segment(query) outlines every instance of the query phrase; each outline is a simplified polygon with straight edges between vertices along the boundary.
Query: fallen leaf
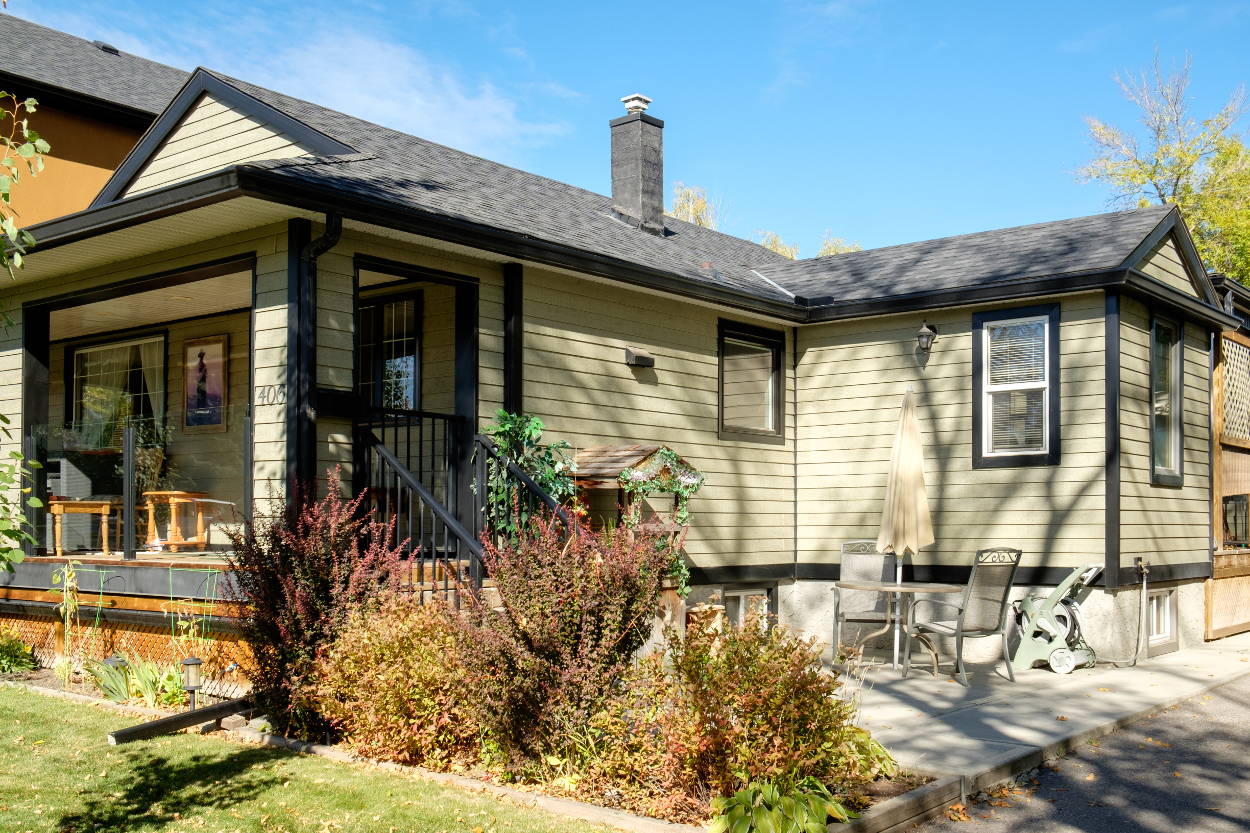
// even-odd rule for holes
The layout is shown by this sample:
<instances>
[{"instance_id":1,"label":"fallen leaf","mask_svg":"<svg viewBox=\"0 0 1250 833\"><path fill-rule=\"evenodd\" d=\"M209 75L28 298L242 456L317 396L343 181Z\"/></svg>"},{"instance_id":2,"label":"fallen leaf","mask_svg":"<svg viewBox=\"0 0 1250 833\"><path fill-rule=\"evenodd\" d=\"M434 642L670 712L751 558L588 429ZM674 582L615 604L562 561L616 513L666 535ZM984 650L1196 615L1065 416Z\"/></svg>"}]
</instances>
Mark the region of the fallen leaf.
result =
<instances>
[{"instance_id":1,"label":"fallen leaf","mask_svg":"<svg viewBox=\"0 0 1250 833\"><path fill-rule=\"evenodd\" d=\"M1057 722L1058 721L1067 721L1068 719L1066 716L1060 715L1056 717Z\"/></svg>"},{"instance_id":2,"label":"fallen leaf","mask_svg":"<svg viewBox=\"0 0 1250 833\"><path fill-rule=\"evenodd\" d=\"M1177 772L1173 772L1173 777L1178 778L1182 778L1184 777L1181 773Z\"/></svg>"},{"instance_id":3,"label":"fallen leaf","mask_svg":"<svg viewBox=\"0 0 1250 833\"><path fill-rule=\"evenodd\" d=\"M1086 781L1092 781L1097 780L1097 776L1093 773L1089 773L1085 778Z\"/></svg>"}]
</instances>

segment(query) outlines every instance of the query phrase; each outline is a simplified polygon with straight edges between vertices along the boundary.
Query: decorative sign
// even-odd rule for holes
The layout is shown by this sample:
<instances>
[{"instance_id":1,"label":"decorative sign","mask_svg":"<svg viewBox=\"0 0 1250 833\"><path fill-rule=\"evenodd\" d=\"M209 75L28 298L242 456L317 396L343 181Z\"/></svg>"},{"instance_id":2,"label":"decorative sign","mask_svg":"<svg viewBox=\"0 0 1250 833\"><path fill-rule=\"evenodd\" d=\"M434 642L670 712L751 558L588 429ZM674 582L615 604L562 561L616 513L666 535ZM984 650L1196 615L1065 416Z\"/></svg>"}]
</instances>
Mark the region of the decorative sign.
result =
<instances>
[{"instance_id":1,"label":"decorative sign","mask_svg":"<svg viewBox=\"0 0 1250 833\"><path fill-rule=\"evenodd\" d=\"M228 335L218 335L184 342L184 433L218 433L227 431L228 359Z\"/></svg>"}]
</instances>

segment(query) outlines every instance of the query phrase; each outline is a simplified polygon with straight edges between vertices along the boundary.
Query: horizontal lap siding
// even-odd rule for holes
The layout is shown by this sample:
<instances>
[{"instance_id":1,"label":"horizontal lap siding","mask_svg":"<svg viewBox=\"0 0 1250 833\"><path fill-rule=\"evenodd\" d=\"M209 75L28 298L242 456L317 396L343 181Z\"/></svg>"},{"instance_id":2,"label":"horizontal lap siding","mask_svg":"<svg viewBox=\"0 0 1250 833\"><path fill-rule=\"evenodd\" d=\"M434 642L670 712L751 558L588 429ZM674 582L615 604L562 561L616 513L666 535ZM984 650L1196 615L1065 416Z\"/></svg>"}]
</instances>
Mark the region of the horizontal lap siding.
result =
<instances>
[{"instance_id":1,"label":"horizontal lap siding","mask_svg":"<svg viewBox=\"0 0 1250 833\"><path fill-rule=\"evenodd\" d=\"M785 440L755 442L719 439L717 412L717 314L715 310L535 269L525 270L525 409L544 420L547 440L565 439L577 447L642 443L668 445L706 475L705 485L691 501L691 526L686 549L694 565L700 568L758 565L790 565L793 557L793 380L789 348L784 363L786 379ZM655 368L629 368L624 362L626 346L648 350L655 358Z\"/></svg>"},{"instance_id":2,"label":"horizontal lap siding","mask_svg":"<svg viewBox=\"0 0 1250 833\"><path fill-rule=\"evenodd\" d=\"M1174 240L1169 236L1159 243L1151 253L1146 256L1137 268L1143 273L1187 294L1193 296L1198 295L1184 266Z\"/></svg>"},{"instance_id":3,"label":"horizontal lap siding","mask_svg":"<svg viewBox=\"0 0 1250 833\"><path fill-rule=\"evenodd\" d=\"M9 420L6 431L0 431L0 455L9 460L12 453L21 451L22 402L21 385L23 358L22 331L22 310L18 306L6 303L3 308L9 319L7 326L0 324L0 412ZM15 485L5 496L13 500L18 499Z\"/></svg>"},{"instance_id":4,"label":"horizontal lap siding","mask_svg":"<svg viewBox=\"0 0 1250 833\"><path fill-rule=\"evenodd\" d=\"M287 289L288 285L286 239L283 234L281 249L258 259L253 320L253 389L266 395L256 397L253 408L254 444L253 473L253 494L258 506L263 508L271 498L281 499L285 494L286 460L286 400L288 342Z\"/></svg>"},{"instance_id":5,"label":"horizontal lap siding","mask_svg":"<svg viewBox=\"0 0 1250 833\"><path fill-rule=\"evenodd\" d=\"M1023 549L1026 567L1064 567L1102 560L1105 499L1104 456L1104 342L1103 295L1092 293L1061 299L1060 352L1061 465L1047 467L972 469L972 398L971 309L948 310L799 329L799 561L805 563L837 563L842 541L877 538L894 438L903 397L909 387L914 390L925 450L925 473L936 543L914 560L922 564L967 565L975 549L1001 544ZM940 333L924 366L916 357L916 332L926 320Z\"/></svg>"},{"instance_id":6,"label":"horizontal lap siding","mask_svg":"<svg viewBox=\"0 0 1250 833\"><path fill-rule=\"evenodd\" d=\"M1134 299L1122 300L1121 351L1121 542L1122 566L1131 566L1134 556L1144 556L1154 564L1206 562L1209 558L1210 524L1209 480L1210 442L1209 401L1209 352L1207 332L1191 323L1185 326L1183 414L1184 479L1182 488L1151 485L1150 414L1149 407L1150 313L1146 306Z\"/></svg>"},{"instance_id":7,"label":"horizontal lap siding","mask_svg":"<svg viewBox=\"0 0 1250 833\"><path fill-rule=\"evenodd\" d=\"M205 95L173 131L140 172L126 191L124 196L130 196L198 176L230 165L263 159L277 159L307 156L308 152L292 138L236 110L209 95Z\"/></svg>"}]
</instances>

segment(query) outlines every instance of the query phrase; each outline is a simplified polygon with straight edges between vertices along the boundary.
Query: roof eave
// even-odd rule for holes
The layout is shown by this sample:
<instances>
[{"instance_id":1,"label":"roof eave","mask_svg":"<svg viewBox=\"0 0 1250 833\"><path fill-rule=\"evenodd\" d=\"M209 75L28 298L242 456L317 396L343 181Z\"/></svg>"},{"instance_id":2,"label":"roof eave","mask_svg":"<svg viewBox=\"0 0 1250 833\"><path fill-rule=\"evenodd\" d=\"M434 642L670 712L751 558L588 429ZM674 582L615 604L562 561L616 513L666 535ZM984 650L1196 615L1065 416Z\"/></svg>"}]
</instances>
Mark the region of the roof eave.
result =
<instances>
[{"instance_id":1,"label":"roof eave","mask_svg":"<svg viewBox=\"0 0 1250 833\"><path fill-rule=\"evenodd\" d=\"M38 252L232 198L251 197L302 209L339 214L347 218L560 268L566 268L648 289L695 298L731 308L797 323L806 321L807 309L789 302L758 297L737 290L698 283L680 275L500 229L401 206L383 200L300 183L265 169L237 165L202 177L72 214L29 228L38 241Z\"/></svg>"}]
</instances>

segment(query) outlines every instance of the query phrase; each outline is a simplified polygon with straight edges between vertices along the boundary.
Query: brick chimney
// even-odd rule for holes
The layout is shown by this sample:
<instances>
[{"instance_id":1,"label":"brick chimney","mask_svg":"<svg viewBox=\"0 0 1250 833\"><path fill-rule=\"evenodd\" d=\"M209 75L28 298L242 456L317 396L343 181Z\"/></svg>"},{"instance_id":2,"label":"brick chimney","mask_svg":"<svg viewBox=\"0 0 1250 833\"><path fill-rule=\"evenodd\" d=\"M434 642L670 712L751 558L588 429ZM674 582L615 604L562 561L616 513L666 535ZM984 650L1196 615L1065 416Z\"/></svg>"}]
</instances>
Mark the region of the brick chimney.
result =
<instances>
[{"instance_id":1,"label":"brick chimney","mask_svg":"<svg viewBox=\"0 0 1250 833\"><path fill-rule=\"evenodd\" d=\"M612 190L613 207L623 220L654 234L662 234L664 229L663 212L664 188L662 139L663 121L644 113L652 100L638 93L620 99L626 105L627 115L610 121Z\"/></svg>"}]
</instances>

